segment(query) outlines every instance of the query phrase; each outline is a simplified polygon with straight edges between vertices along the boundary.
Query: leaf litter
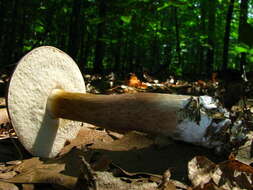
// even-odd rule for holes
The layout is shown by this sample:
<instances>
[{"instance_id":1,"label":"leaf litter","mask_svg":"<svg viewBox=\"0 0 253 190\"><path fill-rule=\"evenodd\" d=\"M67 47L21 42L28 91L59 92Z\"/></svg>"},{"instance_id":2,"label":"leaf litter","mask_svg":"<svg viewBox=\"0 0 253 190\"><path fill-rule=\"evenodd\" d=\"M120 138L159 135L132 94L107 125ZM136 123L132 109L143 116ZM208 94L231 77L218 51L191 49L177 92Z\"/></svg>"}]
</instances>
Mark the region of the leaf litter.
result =
<instances>
[{"instance_id":1,"label":"leaf litter","mask_svg":"<svg viewBox=\"0 0 253 190\"><path fill-rule=\"evenodd\" d=\"M230 92L218 80L216 76L207 81L200 80L191 82L184 81L170 75L166 81L161 82L144 72L141 81L133 72L128 79L120 81L113 73L107 76L85 76L88 92L108 94L150 92L185 94L196 96L203 95L209 95L213 97L218 97L230 113L229 117L234 124L222 130L221 138L226 139L222 150L217 151L161 137L157 137L133 131L129 133L120 134L116 132L101 129L96 126L89 125L81 130L77 138L67 143L56 159L44 159L33 157L27 153L17 139L6 114L6 104L1 100L0 121L1 152L0 173L0 189L22 189L26 190L33 189L119 189L161 189L165 190L184 189L190 190L229 189L252 189L253 172L252 163L253 147L252 143L253 137L251 130L253 120L252 113L253 107L251 103L252 96L248 97L243 94L239 94L240 97L229 97ZM214 112L211 116L219 119L220 115ZM247 88L251 90L251 86L247 84Z\"/></svg>"}]
</instances>

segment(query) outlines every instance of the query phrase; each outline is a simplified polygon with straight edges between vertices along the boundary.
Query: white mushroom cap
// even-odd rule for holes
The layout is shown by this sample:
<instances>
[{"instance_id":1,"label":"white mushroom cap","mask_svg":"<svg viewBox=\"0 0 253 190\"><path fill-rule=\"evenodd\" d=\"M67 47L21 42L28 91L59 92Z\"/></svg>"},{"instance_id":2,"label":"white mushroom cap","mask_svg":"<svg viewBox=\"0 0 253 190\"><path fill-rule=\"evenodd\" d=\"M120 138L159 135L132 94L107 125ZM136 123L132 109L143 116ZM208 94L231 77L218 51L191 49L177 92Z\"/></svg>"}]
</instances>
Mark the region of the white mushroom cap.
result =
<instances>
[{"instance_id":1,"label":"white mushroom cap","mask_svg":"<svg viewBox=\"0 0 253 190\"><path fill-rule=\"evenodd\" d=\"M12 124L21 142L29 152L36 156L47 157L55 157L63 147L67 139L75 138L80 128L81 123L64 119L53 118L48 109L47 108L47 100L53 89L62 89L71 92L78 92L85 93L85 84L81 73L73 59L59 49L48 46L42 46L31 51L20 60L10 81L7 99L8 111Z\"/></svg>"}]
</instances>

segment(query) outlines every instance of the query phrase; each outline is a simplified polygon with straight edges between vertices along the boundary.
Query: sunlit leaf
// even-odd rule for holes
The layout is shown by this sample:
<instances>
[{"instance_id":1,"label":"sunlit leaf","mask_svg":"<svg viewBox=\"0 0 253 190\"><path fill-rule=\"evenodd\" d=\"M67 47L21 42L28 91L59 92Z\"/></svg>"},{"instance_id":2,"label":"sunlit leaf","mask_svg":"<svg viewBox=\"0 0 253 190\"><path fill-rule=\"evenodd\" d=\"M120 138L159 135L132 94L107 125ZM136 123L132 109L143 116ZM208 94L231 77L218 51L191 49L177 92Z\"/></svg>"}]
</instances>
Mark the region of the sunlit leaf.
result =
<instances>
[{"instance_id":1,"label":"sunlit leaf","mask_svg":"<svg viewBox=\"0 0 253 190\"><path fill-rule=\"evenodd\" d=\"M160 11L172 5L172 3L171 2L167 2L163 4L164 5L158 8L157 7L157 11Z\"/></svg>"},{"instance_id":2,"label":"sunlit leaf","mask_svg":"<svg viewBox=\"0 0 253 190\"><path fill-rule=\"evenodd\" d=\"M253 49L251 49L247 52L252 55L253 55Z\"/></svg>"},{"instance_id":3,"label":"sunlit leaf","mask_svg":"<svg viewBox=\"0 0 253 190\"><path fill-rule=\"evenodd\" d=\"M177 7L181 8L179 7L183 7L189 3L185 0L170 0L169 2L165 2L162 7L157 8L157 11L160 11L171 6Z\"/></svg>"},{"instance_id":4,"label":"sunlit leaf","mask_svg":"<svg viewBox=\"0 0 253 190\"><path fill-rule=\"evenodd\" d=\"M102 23L104 20L105 19L97 18L92 18L94 19L89 19L89 23L91 24L95 24L94 25Z\"/></svg>"},{"instance_id":5,"label":"sunlit leaf","mask_svg":"<svg viewBox=\"0 0 253 190\"><path fill-rule=\"evenodd\" d=\"M34 28L35 32L40 33L44 32L44 27L42 26L37 26Z\"/></svg>"},{"instance_id":6,"label":"sunlit leaf","mask_svg":"<svg viewBox=\"0 0 253 190\"><path fill-rule=\"evenodd\" d=\"M101 38L100 40L107 44L114 44L118 42L118 40L105 38Z\"/></svg>"},{"instance_id":7,"label":"sunlit leaf","mask_svg":"<svg viewBox=\"0 0 253 190\"><path fill-rule=\"evenodd\" d=\"M248 49L242 46L235 46L235 51L238 53L245 53L249 50Z\"/></svg>"},{"instance_id":8,"label":"sunlit leaf","mask_svg":"<svg viewBox=\"0 0 253 190\"><path fill-rule=\"evenodd\" d=\"M130 24L131 20L132 20L132 16L121 16L120 18L124 23L129 24Z\"/></svg>"}]
</instances>

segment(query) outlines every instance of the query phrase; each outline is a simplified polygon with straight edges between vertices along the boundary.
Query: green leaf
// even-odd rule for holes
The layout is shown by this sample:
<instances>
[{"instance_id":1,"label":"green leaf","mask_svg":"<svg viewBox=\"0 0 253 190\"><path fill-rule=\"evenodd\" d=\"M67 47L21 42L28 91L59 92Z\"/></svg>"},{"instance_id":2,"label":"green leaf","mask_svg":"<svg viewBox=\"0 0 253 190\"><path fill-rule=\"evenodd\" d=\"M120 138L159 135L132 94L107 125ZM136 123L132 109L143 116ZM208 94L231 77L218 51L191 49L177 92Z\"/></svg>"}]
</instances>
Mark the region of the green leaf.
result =
<instances>
[{"instance_id":1,"label":"green leaf","mask_svg":"<svg viewBox=\"0 0 253 190\"><path fill-rule=\"evenodd\" d=\"M184 6L188 5L189 1L188 3L187 0L169 0L169 2L165 2L163 5L163 6L157 8L157 11L160 11L168 7L172 6L181 8L182 7L186 7Z\"/></svg>"},{"instance_id":2,"label":"green leaf","mask_svg":"<svg viewBox=\"0 0 253 190\"><path fill-rule=\"evenodd\" d=\"M25 46L27 45L23 46L23 51L26 52L31 50L32 48L32 46Z\"/></svg>"},{"instance_id":3,"label":"green leaf","mask_svg":"<svg viewBox=\"0 0 253 190\"><path fill-rule=\"evenodd\" d=\"M101 38L100 39L100 40L107 44L114 44L118 42L119 41L115 39Z\"/></svg>"},{"instance_id":4,"label":"green leaf","mask_svg":"<svg viewBox=\"0 0 253 190\"><path fill-rule=\"evenodd\" d=\"M101 23L105 20L101 18L92 18L94 19L89 19L89 23L92 24L96 25Z\"/></svg>"},{"instance_id":5,"label":"green leaf","mask_svg":"<svg viewBox=\"0 0 253 190\"><path fill-rule=\"evenodd\" d=\"M167 2L163 4L164 5L158 8L157 7L157 11L160 11L172 5L172 3L171 2Z\"/></svg>"},{"instance_id":6,"label":"green leaf","mask_svg":"<svg viewBox=\"0 0 253 190\"><path fill-rule=\"evenodd\" d=\"M175 72L177 76L181 76L182 74L182 69L183 68L179 67L175 69L177 70Z\"/></svg>"},{"instance_id":7,"label":"green leaf","mask_svg":"<svg viewBox=\"0 0 253 190\"><path fill-rule=\"evenodd\" d=\"M251 56L248 58L251 63L253 62L253 56Z\"/></svg>"},{"instance_id":8,"label":"green leaf","mask_svg":"<svg viewBox=\"0 0 253 190\"><path fill-rule=\"evenodd\" d=\"M132 20L132 16L121 16L120 18L124 23L129 24L130 24L131 20Z\"/></svg>"},{"instance_id":9,"label":"green leaf","mask_svg":"<svg viewBox=\"0 0 253 190\"><path fill-rule=\"evenodd\" d=\"M40 33L44 32L45 31L43 26L35 26L35 30L34 28L35 32Z\"/></svg>"},{"instance_id":10,"label":"green leaf","mask_svg":"<svg viewBox=\"0 0 253 190\"><path fill-rule=\"evenodd\" d=\"M252 55L253 55L253 49L251 49L247 52Z\"/></svg>"},{"instance_id":11,"label":"green leaf","mask_svg":"<svg viewBox=\"0 0 253 190\"><path fill-rule=\"evenodd\" d=\"M248 50L246 47L240 46L235 46L234 50L238 53L246 53Z\"/></svg>"}]
</instances>

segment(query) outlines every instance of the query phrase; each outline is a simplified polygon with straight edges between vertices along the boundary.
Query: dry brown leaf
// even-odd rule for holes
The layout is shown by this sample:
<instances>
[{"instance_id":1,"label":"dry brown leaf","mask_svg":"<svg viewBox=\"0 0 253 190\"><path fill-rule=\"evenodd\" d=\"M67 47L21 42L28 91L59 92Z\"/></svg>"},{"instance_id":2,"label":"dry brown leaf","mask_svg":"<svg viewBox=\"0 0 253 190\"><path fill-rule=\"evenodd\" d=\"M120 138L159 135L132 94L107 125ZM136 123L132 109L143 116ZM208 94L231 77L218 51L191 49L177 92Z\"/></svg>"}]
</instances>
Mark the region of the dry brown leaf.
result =
<instances>
[{"instance_id":1,"label":"dry brown leaf","mask_svg":"<svg viewBox=\"0 0 253 190\"><path fill-rule=\"evenodd\" d=\"M113 141L106 143L95 143L90 147L93 149L100 149L116 151L125 151L133 149L139 149L147 147L153 144L153 140L150 139L145 135L141 133L135 132L134 131L126 134L123 138Z\"/></svg>"},{"instance_id":2,"label":"dry brown leaf","mask_svg":"<svg viewBox=\"0 0 253 190\"><path fill-rule=\"evenodd\" d=\"M114 141L112 137L104 130L99 130L93 129L95 128L89 129L88 126L81 128L76 138L71 141L70 144L66 145L61 151L59 154L59 156L61 156L69 152L72 148L82 145L101 144L105 144ZM84 124L87 125L89 124Z\"/></svg>"},{"instance_id":3,"label":"dry brown leaf","mask_svg":"<svg viewBox=\"0 0 253 190\"><path fill-rule=\"evenodd\" d=\"M105 170L109 169L109 165L110 165L112 161L105 155L102 154L99 159L95 161L95 162L91 164L92 169L96 171L107 171Z\"/></svg>"},{"instance_id":4,"label":"dry brown leaf","mask_svg":"<svg viewBox=\"0 0 253 190\"><path fill-rule=\"evenodd\" d=\"M44 168L32 168L24 173L22 173L10 179L4 181L11 183L29 183L33 184L40 183L53 184L57 184L65 187L66 188L71 189L73 188L75 183L76 183L76 178L71 176L67 176L60 173L59 172L63 170L62 167L62 166L55 165L49 164L51 165L45 165Z\"/></svg>"},{"instance_id":5,"label":"dry brown leaf","mask_svg":"<svg viewBox=\"0 0 253 190\"><path fill-rule=\"evenodd\" d=\"M1 173L0 174L0 179L4 179L3 180L12 178L17 175L17 172L13 171L9 171L11 172Z\"/></svg>"},{"instance_id":6,"label":"dry brown leaf","mask_svg":"<svg viewBox=\"0 0 253 190\"><path fill-rule=\"evenodd\" d=\"M136 87L137 87L141 85L141 82L135 74L131 74L130 78L129 79L127 84L129 85L127 86Z\"/></svg>"},{"instance_id":7,"label":"dry brown leaf","mask_svg":"<svg viewBox=\"0 0 253 190\"><path fill-rule=\"evenodd\" d=\"M113 173L114 175L119 176L123 176L133 178L137 178L141 179L140 178L144 179L144 178L148 179L148 181L156 182L158 184L159 182L160 184L162 180L162 176L161 175L153 174L145 172L129 172L125 170L117 165L112 163L113 168L114 166Z\"/></svg>"},{"instance_id":8,"label":"dry brown leaf","mask_svg":"<svg viewBox=\"0 0 253 190\"><path fill-rule=\"evenodd\" d=\"M238 150L238 151L235 152L231 155L234 155L235 158L234 159L246 164L249 165L252 163L253 163L253 153L252 155L253 151L253 133L252 131L247 134L247 141L243 144L245 145L240 146Z\"/></svg>"},{"instance_id":9,"label":"dry brown leaf","mask_svg":"<svg viewBox=\"0 0 253 190\"><path fill-rule=\"evenodd\" d=\"M252 189L253 185L253 168L236 160L229 160L218 165L213 173L212 178L216 185L225 189L231 189L235 188L242 189Z\"/></svg>"},{"instance_id":10,"label":"dry brown leaf","mask_svg":"<svg viewBox=\"0 0 253 190\"><path fill-rule=\"evenodd\" d=\"M6 101L4 97L0 97L0 107L5 107L6 105Z\"/></svg>"},{"instance_id":11,"label":"dry brown leaf","mask_svg":"<svg viewBox=\"0 0 253 190\"><path fill-rule=\"evenodd\" d=\"M0 111L0 125L5 124L9 122L9 117L7 111L7 109L5 108L1 108Z\"/></svg>"},{"instance_id":12,"label":"dry brown leaf","mask_svg":"<svg viewBox=\"0 0 253 190\"><path fill-rule=\"evenodd\" d=\"M194 187L200 186L202 187L210 181L212 177L211 173L216 166L216 165L205 157L201 156L198 156L194 158L188 163L188 177L191 181Z\"/></svg>"},{"instance_id":13,"label":"dry brown leaf","mask_svg":"<svg viewBox=\"0 0 253 190\"><path fill-rule=\"evenodd\" d=\"M121 180L121 178L114 177L111 173L107 172L96 172L96 178L98 190L158 190L158 187L156 183L150 182L144 182L146 183L140 182L135 182L134 184L126 182L127 181Z\"/></svg>"},{"instance_id":14,"label":"dry brown leaf","mask_svg":"<svg viewBox=\"0 0 253 190\"><path fill-rule=\"evenodd\" d=\"M22 190L35 190L34 184L22 184Z\"/></svg>"},{"instance_id":15,"label":"dry brown leaf","mask_svg":"<svg viewBox=\"0 0 253 190\"><path fill-rule=\"evenodd\" d=\"M196 157L189 162L188 166L189 174L189 178L194 186L199 188L196 189L204 189L202 190L211 189L216 189L215 185L219 188L228 190L237 189L252 189L253 185L252 180L253 182L253 168L236 160L229 160L216 165L206 158L204 157ZM210 183L214 182L215 186Z\"/></svg>"},{"instance_id":16,"label":"dry brown leaf","mask_svg":"<svg viewBox=\"0 0 253 190\"><path fill-rule=\"evenodd\" d=\"M5 182L0 181L0 190L19 190L17 186L13 184Z\"/></svg>"},{"instance_id":17,"label":"dry brown leaf","mask_svg":"<svg viewBox=\"0 0 253 190\"><path fill-rule=\"evenodd\" d=\"M39 157L34 157L30 159L23 160L22 163L18 164L19 165L14 166L13 170L19 173L24 173L30 170L32 169L30 168L37 168L42 167L43 163L40 159Z\"/></svg>"},{"instance_id":18,"label":"dry brown leaf","mask_svg":"<svg viewBox=\"0 0 253 190\"><path fill-rule=\"evenodd\" d=\"M131 74L130 78L128 82L128 86L137 88L146 89L147 87L147 85L146 85L140 81L136 75L135 74Z\"/></svg>"},{"instance_id":19,"label":"dry brown leaf","mask_svg":"<svg viewBox=\"0 0 253 190\"><path fill-rule=\"evenodd\" d=\"M211 76L211 81L214 83L218 82L218 78L216 77L218 77L218 73L217 72L213 72Z\"/></svg>"},{"instance_id":20,"label":"dry brown leaf","mask_svg":"<svg viewBox=\"0 0 253 190\"><path fill-rule=\"evenodd\" d=\"M201 186L194 187L192 190L226 190L224 189L217 187L217 185L213 184L215 183L210 182L208 183L201 187Z\"/></svg>"},{"instance_id":21,"label":"dry brown leaf","mask_svg":"<svg viewBox=\"0 0 253 190\"><path fill-rule=\"evenodd\" d=\"M24 184L22 183L32 184L41 183L52 184L56 184L62 186L69 189L73 188L75 183L76 183L76 177L68 176L61 173L59 173L65 170L65 164L60 162L55 161L55 162L50 164L46 164L38 158L35 158L37 157L26 160L25 160L20 164L14 167L12 172L19 173L19 174L14 176L14 177L4 180L5 182L14 183L19 183Z\"/></svg>"}]
</instances>

